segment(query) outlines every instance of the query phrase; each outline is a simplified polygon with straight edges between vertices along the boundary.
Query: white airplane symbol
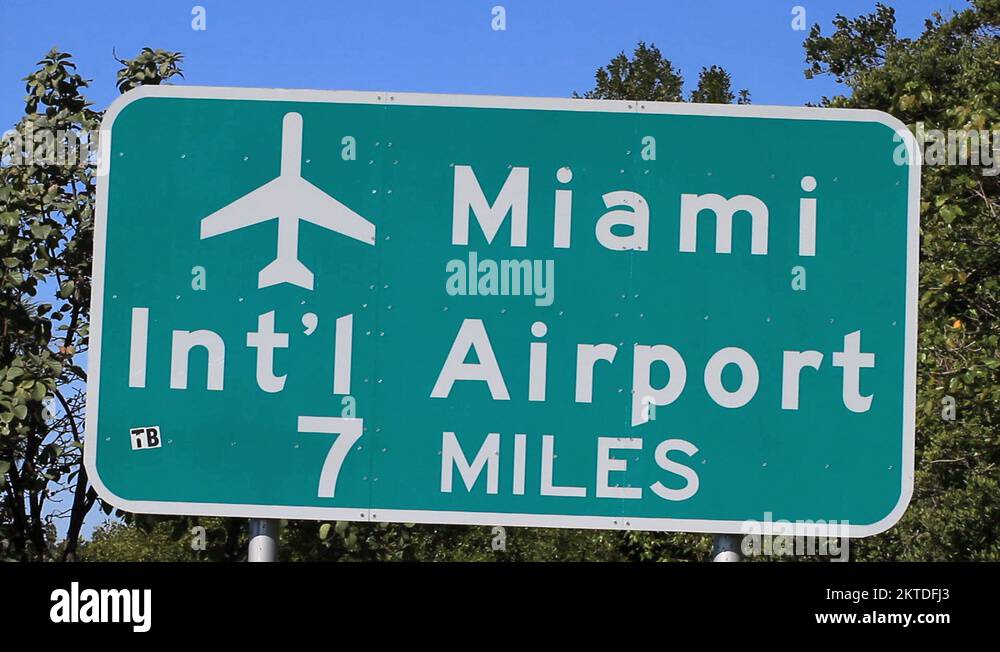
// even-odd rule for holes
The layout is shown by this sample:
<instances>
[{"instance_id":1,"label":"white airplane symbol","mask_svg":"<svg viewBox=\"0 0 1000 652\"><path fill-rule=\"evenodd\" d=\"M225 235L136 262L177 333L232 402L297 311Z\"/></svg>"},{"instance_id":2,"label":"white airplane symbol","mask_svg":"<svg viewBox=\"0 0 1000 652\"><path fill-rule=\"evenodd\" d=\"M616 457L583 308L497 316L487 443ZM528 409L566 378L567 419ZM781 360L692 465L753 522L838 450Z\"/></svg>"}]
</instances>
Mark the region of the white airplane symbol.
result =
<instances>
[{"instance_id":1,"label":"white airplane symbol","mask_svg":"<svg viewBox=\"0 0 1000 652\"><path fill-rule=\"evenodd\" d=\"M258 277L258 289L284 283L289 283L309 290L313 290L313 273L298 260L299 221L303 220L371 245L375 244L375 225L301 177L301 162L303 121L300 113L285 113L282 124L281 163L279 176L201 220L200 238L204 239L273 219L278 219L277 258L260 271Z\"/></svg>"}]
</instances>

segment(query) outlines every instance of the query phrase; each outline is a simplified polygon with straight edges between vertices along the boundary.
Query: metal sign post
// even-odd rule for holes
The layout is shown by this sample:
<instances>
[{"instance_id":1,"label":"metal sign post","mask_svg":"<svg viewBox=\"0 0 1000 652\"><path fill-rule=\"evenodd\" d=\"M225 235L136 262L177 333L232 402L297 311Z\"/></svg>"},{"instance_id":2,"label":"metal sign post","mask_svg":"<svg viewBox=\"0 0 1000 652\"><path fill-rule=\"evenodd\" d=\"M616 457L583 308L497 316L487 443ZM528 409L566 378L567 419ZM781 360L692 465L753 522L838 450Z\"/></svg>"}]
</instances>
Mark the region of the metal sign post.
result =
<instances>
[{"instance_id":1,"label":"metal sign post","mask_svg":"<svg viewBox=\"0 0 1000 652\"><path fill-rule=\"evenodd\" d=\"M717 534L713 536L713 541L712 562L738 562L743 560L742 553L740 547L740 536L735 534Z\"/></svg>"},{"instance_id":2,"label":"metal sign post","mask_svg":"<svg viewBox=\"0 0 1000 652\"><path fill-rule=\"evenodd\" d=\"M250 538L248 546L248 562L275 562L277 557L277 545L279 526L279 521L275 519L263 519L253 518L249 520L250 530Z\"/></svg>"}]
</instances>

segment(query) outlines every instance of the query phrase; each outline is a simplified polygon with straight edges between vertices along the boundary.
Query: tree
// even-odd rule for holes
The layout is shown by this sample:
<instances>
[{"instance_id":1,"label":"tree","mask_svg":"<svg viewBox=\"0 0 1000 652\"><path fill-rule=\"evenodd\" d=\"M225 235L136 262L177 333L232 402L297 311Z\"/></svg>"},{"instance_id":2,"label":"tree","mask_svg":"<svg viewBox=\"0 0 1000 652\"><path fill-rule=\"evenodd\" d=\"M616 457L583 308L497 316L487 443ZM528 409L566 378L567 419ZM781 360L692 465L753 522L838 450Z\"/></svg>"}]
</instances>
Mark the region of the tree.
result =
<instances>
[{"instance_id":1,"label":"tree","mask_svg":"<svg viewBox=\"0 0 1000 652\"><path fill-rule=\"evenodd\" d=\"M289 522L282 535L282 560L393 561L557 561L622 560L619 533L596 531L559 529L441 525L418 524L350 523L341 521L334 523Z\"/></svg>"},{"instance_id":2,"label":"tree","mask_svg":"<svg viewBox=\"0 0 1000 652\"><path fill-rule=\"evenodd\" d=\"M0 555L20 560L73 559L84 517L99 499L88 482L82 463L84 390L87 375L81 365L88 347L96 163L95 146L101 117L82 94L90 83L78 74L70 55L52 49L38 64L39 68L26 78L25 114L14 129L4 134L0 171L0 439ZM179 73L180 54L146 49L136 59L122 62L118 85L122 91L139 84L157 84ZM68 520L66 542L60 551L54 548L55 519ZM64 496L70 501L67 508L60 501ZM101 503L107 513L113 508Z\"/></svg>"},{"instance_id":3,"label":"tree","mask_svg":"<svg viewBox=\"0 0 1000 652\"><path fill-rule=\"evenodd\" d=\"M78 559L82 561L148 562L153 561L198 561L197 553L184 540L174 538L170 522L160 520L147 530L120 522L110 521L96 528L89 541L84 542L80 547Z\"/></svg>"},{"instance_id":4,"label":"tree","mask_svg":"<svg viewBox=\"0 0 1000 652\"><path fill-rule=\"evenodd\" d=\"M683 76L668 59L664 58L657 46L639 41L630 59L623 51L614 57L609 64L595 71L595 87L581 96L588 99L604 99L683 102ZM731 90L731 77L726 70L713 64L710 68L702 68L697 87L690 95L690 102L709 103L732 103L736 97ZM738 104L750 104L749 90L743 89L739 91Z\"/></svg>"},{"instance_id":5,"label":"tree","mask_svg":"<svg viewBox=\"0 0 1000 652\"><path fill-rule=\"evenodd\" d=\"M608 65L597 70L593 89L581 96L588 99L616 99L658 101L682 101L683 78L670 61L664 58L658 48L654 45L648 46L641 40L636 47L631 59L622 52L612 59Z\"/></svg>"},{"instance_id":6,"label":"tree","mask_svg":"<svg viewBox=\"0 0 1000 652\"><path fill-rule=\"evenodd\" d=\"M740 90L738 99L733 93L731 87L731 77L728 72L718 66L714 65L709 68L702 68L699 78L698 87L691 94L690 101L698 103L714 103L729 104L736 100L738 104L750 104L749 90L745 89Z\"/></svg>"},{"instance_id":7,"label":"tree","mask_svg":"<svg viewBox=\"0 0 1000 652\"><path fill-rule=\"evenodd\" d=\"M98 527L89 540L81 543L78 558L82 561L118 561L135 562L158 561L246 561L247 541L243 527L244 519L207 517L133 515L124 522L110 521Z\"/></svg>"},{"instance_id":8,"label":"tree","mask_svg":"<svg viewBox=\"0 0 1000 652\"><path fill-rule=\"evenodd\" d=\"M818 75L831 74L841 83L849 80L856 82L860 74L879 66L884 62L887 50L898 43L894 26L894 9L878 3L875 12L852 20L838 14L832 22L836 31L832 37L823 37L819 24L814 24L805 43L807 61L811 66L805 70L806 79L811 79Z\"/></svg>"},{"instance_id":9,"label":"tree","mask_svg":"<svg viewBox=\"0 0 1000 652\"><path fill-rule=\"evenodd\" d=\"M929 156L922 171L921 242L918 352L916 468L913 500L901 522L882 535L857 542L853 555L871 559L1000 560L1000 410L1000 193L997 171L965 165L932 165ZM902 39L896 34L894 10L879 3L873 13L854 19L837 16L832 36L825 37L816 24L805 42L807 77L829 74L846 83L852 94L822 100L826 106L881 109L895 115L913 130L993 131L993 157L1000 154L1000 0L974 0L969 8L945 18L935 12L918 39ZM950 420L947 406L954 400L956 420Z\"/></svg>"}]
</instances>

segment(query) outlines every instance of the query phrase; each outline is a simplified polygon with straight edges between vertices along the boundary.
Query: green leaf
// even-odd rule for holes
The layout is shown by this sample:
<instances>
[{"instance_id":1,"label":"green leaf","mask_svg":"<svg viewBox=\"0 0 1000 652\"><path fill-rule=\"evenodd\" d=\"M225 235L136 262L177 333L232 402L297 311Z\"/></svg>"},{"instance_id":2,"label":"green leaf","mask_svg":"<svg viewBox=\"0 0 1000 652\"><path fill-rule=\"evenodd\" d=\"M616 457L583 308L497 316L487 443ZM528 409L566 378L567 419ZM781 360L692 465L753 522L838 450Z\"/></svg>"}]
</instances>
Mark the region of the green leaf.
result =
<instances>
[{"instance_id":1,"label":"green leaf","mask_svg":"<svg viewBox=\"0 0 1000 652\"><path fill-rule=\"evenodd\" d=\"M35 224L30 227L32 235L38 239L42 240L47 238L52 231L51 225Z\"/></svg>"}]
</instances>

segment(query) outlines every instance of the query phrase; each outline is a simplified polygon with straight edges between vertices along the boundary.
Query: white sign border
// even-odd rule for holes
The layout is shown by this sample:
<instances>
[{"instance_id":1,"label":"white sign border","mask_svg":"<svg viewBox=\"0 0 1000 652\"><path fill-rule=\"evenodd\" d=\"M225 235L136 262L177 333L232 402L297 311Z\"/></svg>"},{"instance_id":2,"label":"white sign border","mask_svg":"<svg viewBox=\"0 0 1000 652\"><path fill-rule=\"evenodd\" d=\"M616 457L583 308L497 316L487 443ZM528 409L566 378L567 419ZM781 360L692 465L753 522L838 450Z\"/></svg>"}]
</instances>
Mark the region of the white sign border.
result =
<instances>
[{"instance_id":1,"label":"white sign border","mask_svg":"<svg viewBox=\"0 0 1000 652\"><path fill-rule=\"evenodd\" d=\"M421 510L394 510L363 507L326 507L127 500L112 493L100 478L96 464L99 439L97 432L98 417L109 169L112 149L112 127L119 113L132 102L151 97L378 104L447 107L619 112L881 123L895 132L907 149L908 178L904 371L903 376L903 436L900 498L891 512L872 524L805 523L796 525L796 535L865 537L883 532L896 523L906 510L913 492L914 459L920 184L922 152L905 124L888 114L877 110L603 100L382 92L267 89L162 85L137 87L116 99L106 111L101 125L94 238L93 270L84 455L84 463L90 482L101 497L122 510L136 513L241 517L517 526L714 533L745 533L750 521L480 512ZM788 534L787 523L755 522L759 534Z\"/></svg>"}]
</instances>

